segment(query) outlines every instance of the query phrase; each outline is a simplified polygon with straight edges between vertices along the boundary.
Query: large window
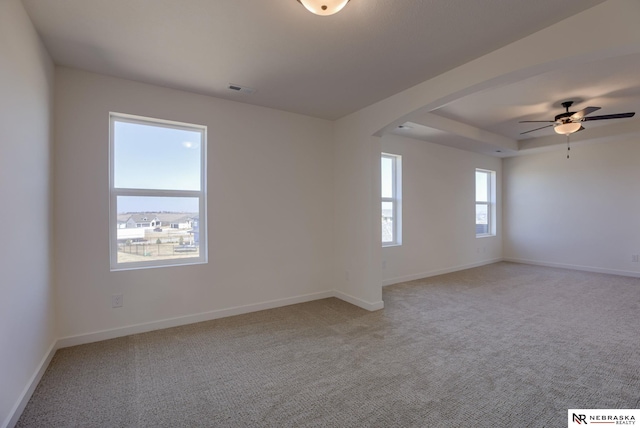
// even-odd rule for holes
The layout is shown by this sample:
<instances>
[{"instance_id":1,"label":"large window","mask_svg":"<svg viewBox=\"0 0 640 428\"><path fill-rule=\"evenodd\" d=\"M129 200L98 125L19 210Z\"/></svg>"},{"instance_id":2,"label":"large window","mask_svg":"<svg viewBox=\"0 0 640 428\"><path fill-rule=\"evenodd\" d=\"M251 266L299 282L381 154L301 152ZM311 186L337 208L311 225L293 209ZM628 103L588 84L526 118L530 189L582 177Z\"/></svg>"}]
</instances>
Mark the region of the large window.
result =
<instances>
[{"instance_id":1,"label":"large window","mask_svg":"<svg viewBox=\"0 0 640 428\"><path fill-rule=\"evenodd\" d=\"M112 270L199 263L207 262L206 233L206 127L121 114L110 113L110 264Z\"/></svg>"},{"instance_id":2,"label":"large window","mask_svg":"<svg viewBox=\"0 0 640 428\"><path fill-rule=\"evenodd\" d=\"M381 206L382 228L382 246L401 245L401 239L401 156L392 154L382 153L381 158Z\"/></svg>"},{"instance_id":3,"label":"large window","mask_svg":"<svg viewBox=\"0 0 640 428\"><path fill-rule=\"evenodd\" d=\"M475 182L476 180L476 237L495 236L495 171L476 169Z\"/></svg>"}]
</instances>

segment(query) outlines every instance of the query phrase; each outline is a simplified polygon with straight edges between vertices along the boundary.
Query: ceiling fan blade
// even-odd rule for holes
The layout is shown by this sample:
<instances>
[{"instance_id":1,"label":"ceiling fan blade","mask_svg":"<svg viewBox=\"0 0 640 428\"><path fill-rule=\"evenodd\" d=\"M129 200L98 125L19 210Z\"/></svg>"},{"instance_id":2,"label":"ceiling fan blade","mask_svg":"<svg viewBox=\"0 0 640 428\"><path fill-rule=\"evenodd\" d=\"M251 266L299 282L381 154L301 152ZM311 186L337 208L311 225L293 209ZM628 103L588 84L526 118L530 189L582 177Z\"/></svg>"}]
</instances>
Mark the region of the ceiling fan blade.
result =
<instances>
[{"instance_id":1,"label":"ceiling fan blade","mask_svg":"<svg viewBox=\"0 0 640 428\"><path fill-rule=\"evenodd\" d=\"M555 121L541 120L535 120L531 121L519 121L519 123L555 123Z\"/></svg>"},{"instance_id":2,"label":"ceiling fan blade","mask_svg":"<svg viewBox=\"0 0 640 428\"><path fill-rule=\"evenodd\" d=\"M574 132L578 132L581 131L585 129L582 125L577 131Z\"/></svg>"},{"instance_id":3,"label":"ceiling fan blade","mask_svg":"<svg viewBox=\"0 0 640 428\"><path fill-rule=\"evenodd\" d=\"M587 107L582 110L577 112L570 116L571 121L579 121L583 119L586 116L600 109L601 109L601 107L597 107L589 106L591 107Z\"/></svg>"},{"instance_id":4,"label":"ceiling fan blade","mask_svg":"<svg viewBox=\"0 0 640 428\"><path fill-rule=\"evenodd\" d=\"M627 112L629 113L624 113L605 115L597 116L585 117L582 119L583 121L604 120L622 118L627 118L635 116L635 112Z\"/></svg>"},{"instance_id":5,"label":"ceiling fan blade","mask_svg":"<svg viewBox=\"0 0 640 428\"><path fill-rule=\"evenodd\" d=\"M541 127L527 131L520 133L520 135L526 134L532 132L542 129L554 126L552 125L547 125L542 127Z\"/></svg>"}]
</instances>

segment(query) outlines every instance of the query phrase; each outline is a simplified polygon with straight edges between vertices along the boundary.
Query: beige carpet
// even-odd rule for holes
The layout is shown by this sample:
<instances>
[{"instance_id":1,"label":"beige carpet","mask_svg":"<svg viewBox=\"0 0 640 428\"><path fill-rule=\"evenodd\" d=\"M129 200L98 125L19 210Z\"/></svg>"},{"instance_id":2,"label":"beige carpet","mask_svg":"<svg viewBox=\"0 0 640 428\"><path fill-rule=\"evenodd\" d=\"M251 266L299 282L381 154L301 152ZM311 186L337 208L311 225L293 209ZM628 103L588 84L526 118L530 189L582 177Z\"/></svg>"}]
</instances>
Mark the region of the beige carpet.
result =
<instances>
[{"instance_id":1,"label":"beige carpet","mask_svg":"<svg viewBox=\"0 0 640 428\"><path fill-rule=\"evenodd\" d=\"M640 408L640 279L505 263L497 264L384 288L385 310L369 313L335 298L59 350L16 426L23 427L501 427L566 427L567 408Z\"/></svg>"}]
</instances>

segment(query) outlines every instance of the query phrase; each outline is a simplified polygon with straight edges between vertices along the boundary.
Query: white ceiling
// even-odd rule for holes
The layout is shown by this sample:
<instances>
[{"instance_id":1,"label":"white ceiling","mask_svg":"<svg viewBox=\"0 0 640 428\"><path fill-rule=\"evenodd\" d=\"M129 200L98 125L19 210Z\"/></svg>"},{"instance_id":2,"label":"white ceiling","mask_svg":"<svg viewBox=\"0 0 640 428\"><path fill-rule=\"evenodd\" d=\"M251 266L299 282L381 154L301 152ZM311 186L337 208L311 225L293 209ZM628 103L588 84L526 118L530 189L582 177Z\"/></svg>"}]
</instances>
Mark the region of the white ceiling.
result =
<instances>
[{"instance_id":1,"label":"white ceiling","mask_svg":"<svg viewBox=\"0 0 640 428\"><path fill-rule=\"evenodd\" d=\"M352 0L343 11L330 17L319 17L311 14L294 0L23 0L26 9L56 64L328 119L337 119L535 32L603 1L591 0ZM497 94L482 93L467 97L438 110L434 113L514 138L521 127L512 123L523 118L547 118L558 113L556 103L570 96L603 106L602 115L624 107L612 102L626 100L623 90L638 87L628 72L621 83L605 87L598 86L602 70L573 70L570 78L562 73L525 82L520 86L497 88ZM252 95L233 92L226 88L229 83L244 85L258 90ZM538 91L539 84L545 84L545 91Z\"/></svg>"},{"instance_id":2,"label":"white ceiling","mask_svg":"<svg viewBox=\"0 0 640 428\"><path fill-rule=\"evenodd\" d=\"M565 111L561 104L565 101L575 101L569 111L575 112L589 106L602 107L593 116L640 111L640 54L633 54L561 68L510 84L495 86L483 91L459 98L449 104L417 117L400 128L392 129L390 133L467 150L504 157L554 145L564 145L566 139L556 134L552 127L524 134L520 133L546 125L542 123L518 123L522 120L553 120L556 115ZM585 131L572 135L571 139L575 142L604 140L616 135L640 134L640 115L631 118L584 122Z\"/></svg>"},{"instance_id":3,"label":"white ceiling","mask_svg":"<svg viewBox=\"0 0 640 428\"><path fill-rule=\"evenodd\" d=\"M331 120L335 120L547 27L585 9L600 4L602 0L352 0L341 13L328 17L315 17L294 0L22 0L27 11L56 64ZM561 101L574 100L573 112L592 105L603 108L593 115L640 111L640 53L584 64L568 66L462 97L427 113L413 117L404 130L389 126L386 132L472 151L503 157L564 143L551 128L520 135L538 124L519 124L519 120L550 120L563 111ZM586 130L571 138L609 138L617 128L640 134L640 115L634 118L584 123ZM255 94L245 94L228 90L229 83L255 88ZM571 49L571 33L548 49Z\"/></svg>"},{"instance_id":4,"label":"white ceiling","mask_svg":"<svg viewBox=\"0 0 640 428\"><path fill-rule=\"evenodd\" d=\"M546 125L544 123L522 124L517 122L524 120L553 120L555 115L566 112L561 103L568 100L575 101L569 111L578 111L588 106L596 106L602 109L590 114L594 116L633 111L640 111L640 55L629 55L559 69L512 84L494 88L462 98L432 112L444 117L466 123L513 139L520 140L550 135L555 135L553 127L521 135L521 133ZM591 121L584 124L585 129L616 123L613 121Z\"/></svg>"}]
</instances>

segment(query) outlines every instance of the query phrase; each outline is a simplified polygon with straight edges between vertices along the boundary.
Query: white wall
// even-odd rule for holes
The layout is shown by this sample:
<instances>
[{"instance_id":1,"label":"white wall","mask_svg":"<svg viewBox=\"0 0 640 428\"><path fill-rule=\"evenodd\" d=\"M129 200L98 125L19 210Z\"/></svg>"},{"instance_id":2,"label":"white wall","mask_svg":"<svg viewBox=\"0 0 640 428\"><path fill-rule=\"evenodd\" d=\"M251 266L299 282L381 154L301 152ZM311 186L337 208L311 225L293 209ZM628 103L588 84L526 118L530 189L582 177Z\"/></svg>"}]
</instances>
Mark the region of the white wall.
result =
<instances>
[{"instance_id":1,"label":"white wall","mask_svg":"<svg viewBox=\"0 0 640 428\"><path fill-rule=\"evenodd\" d=\"M506 258L518 261L640 276L640 263L632 263L631 254L640 254L640 192L637 187L640 182L640 137L622 141L587 144L572 147L570 160L566 158L566 151L561 150L506 159L504 163L504 249Z\"/></svg>"},{"instance_id":2,"label":"white wall","mask_svg":"<svg viewBox=\"0 0 640 428\"><path fill-rule=\"evenodd\" d=\"M334 164L335 172L335 246L335 285L340 297L345 300L369 310L383 309L380 269L380 226L379 222L380 208L380 139L360 129L347 118L337 121Z\"/></svg>"},{"instance_id":3,"label":"white wall","mask_svg":"<svg viewBox=\"0 0 640 428\"><path fill-rule=\"evenodd\" d=\"M550 71L567 64L579 64L610 57L638 52L640 48L640 28L635 21L640 11L640 3L636 0L610 0L465 64L340 119L336 123L335 145L336 211L336 288L360 301L370 302L372 307L381 307L381 269L382 255L379 244L379 197L376 187L378 177L380 144L376 139L386 129L394 127L459 98L491 87L507 84ZM573 45L570 53L560 49L548 49L558 40L566 38L569 33L575 39L586 38L592 42ZM599 30L597 39L589 38L594 28Z\"/></svg>"},{"instance_id":4,"label":"white wall","mask_svg":"<svg viewBox=\"0 0 640 428\"><path fill-rule=\"evenodd\" d=\"M20 2L16 0L2 0L0 4L0 187L2 238L0 249L0 383L0 427L15 423L10 416L21 413L20 401L31 378L36 375L55 338L55 329L52 284L50 280L50 175L51 122L53 83L53 66Z\"/></svg>"},{"instance_id":5,"label":"white wall","mask_svg":"<svg viewBox=\"0 0 640 428\"><path fill-rule=\"evenodd\" d=\"M386 285L480 265L498 260L502 258L501 213L498 208L496 237L475 238L475 168L497 171L497 207L501 206L500 188L502 159L496 158L398 136L388 135L382 138L382 151L402 155L402 223L403 227L402 246L382 247L382 282Z\"/></svg>"},{"instance_id":6,"label":"white wall","mask_svg":"<svg viewBox=\"0 0 640 428\"><path fill-rule=\"evenodd\" d=\"M331 123L311 118L63 68L56 70L56 124L54 162L53 216L49 208L51 64L18 0L1 0L0 5L0 197L5 203L0 222L12 225L18 212L21 227L4 231L1 262L3 298L0 303L0 422L7 417L24 390L55 337L80 336L111 329L121 333L129 325L159 327L159 321L181 316L174 324L196 320L196 314L230 314L229 308L250 309L321 296L335 287L341 297L372 310L383 306L379 211L379 155L382 147L380 131L470 93L529 77L561 66L639 51L640 29L636 24L640 4L635 0L612 0ZM108 167L108 111L113 111L209 125L210 261L208 265L111 273L108 261ZM549 228L588 245L572 245L566 252L538 243L527 251L521 241L538 233L506 222L504 249L508 257L561 264L595 264L606 259L609 271L637 271L636 265L628 267L629 252L637 253L631 217L638 211L627 185L638 178L627 166L621 178L618 168L610 166L599 172L603 180L618 176L617 184L594 183L597 193L611 203L578 220L604 228L590 241L557 225L557 215L541 214ZM406 244L409 224L419 216L405 218L405 255L386 254L385 280L443 270L492 258L499 243L492 241L487 255L478 253L478 240L457 237L452 244L433 228ZM527 216L527 193L540 185L523 179L556 162L543 154L506 161L505 182L516 176L513 187L505 191L506 217ZM573 45L571 53L548 47L568 34L588 40L594 28L604 29L590 43ZM58 331L54 324L49 245L52 216ZM426 157L437 153L452 162L464 164L466 156L431 146ZM113 293L124 293L124 308L112 309L110 303ZM459 173L444 185L456 191L463 180ZM606 209L628 227L623 230L604 215ZM571 198L575 205L558 204L568 211L585 202ZM588 165L600 168L601 157L594 155ZM561 187L569 173L548 183ZM429 212L430 206L418 205L415 212ZM462 203L448 196L447 207ZM444 255L432 253L435 241ZM537 226L538 217L529 217L528 224ZM638 155L627 152L626 163ZM418 174L417 183L431 177ZM431 257L425 265L421 251ZM561 192L550 191L558 200Z\"/></svg>"},{"instance_id":7,"label":"white wall","mask_svg":"<svg viewBox=\"0 0 640 428\"><path fill-rule=\"evenodd\" d=\"M181 317L175 324L199 320L194 315L206 313L202 319L233 313L225 310L247 305L253 310L265 307L255 305L275 300L284 303L321 297L333 288L332 230L333 226L333 124L328 121L65 68L56 68L55 232L57 302L61 338L149 323L156 328L166 326L158 321ZM108 115L111 111L199 124L208 126L208 191L209 263L205 265L110 272L108 241ZM111 309L111 295L124 293L124 307Z\"/></svg>"}]
</instances>

